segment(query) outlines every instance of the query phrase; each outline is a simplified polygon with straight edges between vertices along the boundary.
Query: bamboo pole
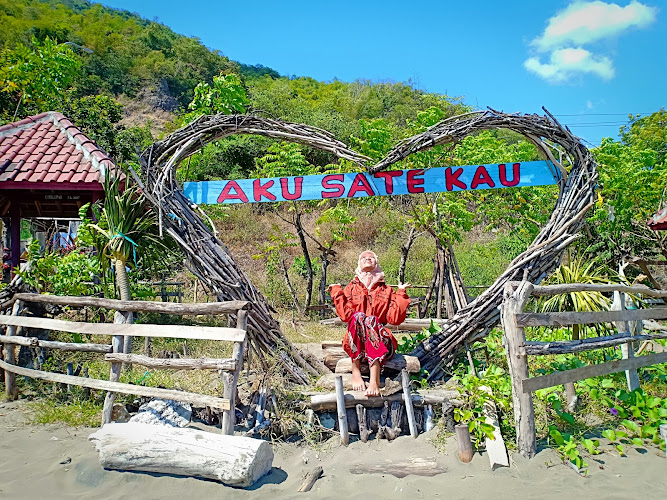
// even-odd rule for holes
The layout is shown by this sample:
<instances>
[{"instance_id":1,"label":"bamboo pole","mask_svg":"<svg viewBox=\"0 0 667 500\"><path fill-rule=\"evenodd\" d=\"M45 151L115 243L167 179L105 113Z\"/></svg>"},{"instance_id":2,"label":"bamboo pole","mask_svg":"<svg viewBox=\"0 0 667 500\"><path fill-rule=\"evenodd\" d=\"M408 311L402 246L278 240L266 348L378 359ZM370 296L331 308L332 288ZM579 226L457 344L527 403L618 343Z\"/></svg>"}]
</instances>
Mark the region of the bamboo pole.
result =
<instances>
[{"instance_id":1,"label":"bamboo pole","mask_svg":"<svg viewBox=\"0 0 667 500\"><path fill-rule=\"evenodd\" d=\"M341 438L341 443L346 447L349 443L349 435L347 417L342 380L342 376L338 376L335 378L336 394L337 408L339 427Z\"/></svg>"}]
</instances>

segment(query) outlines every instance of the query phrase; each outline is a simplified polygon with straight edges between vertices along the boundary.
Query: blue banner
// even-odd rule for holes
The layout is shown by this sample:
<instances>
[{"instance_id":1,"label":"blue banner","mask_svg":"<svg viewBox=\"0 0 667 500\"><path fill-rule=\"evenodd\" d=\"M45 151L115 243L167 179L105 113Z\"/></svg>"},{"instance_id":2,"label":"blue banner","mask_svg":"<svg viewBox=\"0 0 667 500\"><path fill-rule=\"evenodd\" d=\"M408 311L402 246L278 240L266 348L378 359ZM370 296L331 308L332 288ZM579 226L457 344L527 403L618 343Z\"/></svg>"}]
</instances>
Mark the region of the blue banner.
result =
<instances>
[{"instance_id":1,"label":"blue banner","mask_svg":"<svg viewBox=\"0 0 667 500\"><path fill-rule=\"evenodd\" d=\"M522 162L407 170L385 171L374 174L360 173L329 174L302 176L184 183L184 194L196 204L275 202L282 201L297 201L375 196L399 195L453 191L465 191L517 187L551 185L559 181L558 170L545 161Z\"/></svg>"}]
</instances>

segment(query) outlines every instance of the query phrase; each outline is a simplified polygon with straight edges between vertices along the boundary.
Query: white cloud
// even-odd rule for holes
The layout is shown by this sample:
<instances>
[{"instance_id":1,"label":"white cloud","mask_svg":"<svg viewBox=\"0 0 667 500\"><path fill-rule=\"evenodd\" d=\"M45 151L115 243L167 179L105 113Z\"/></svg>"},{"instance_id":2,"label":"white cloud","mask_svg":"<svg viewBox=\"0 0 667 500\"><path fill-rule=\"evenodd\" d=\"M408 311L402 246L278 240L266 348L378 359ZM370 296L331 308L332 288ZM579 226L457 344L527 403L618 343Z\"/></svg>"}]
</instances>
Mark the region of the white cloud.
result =
<instances>
[{"instance_id":1,"label":"white cloud","mask_svg":"<svg viewBox=\"0 0 667 500\"><path fill-rule=\"evenodd\" d=\"M613 78L614 74L613 62L610 57L593 53L583 46L591 43L619 35L632 28L644 28L655 21L658 9L633 0L625 6L599 0L592 1L575 1L549 19L544 32L530 43L534 53L546 53L546 56L531 56L524 63L524 67L544 79L553 83L563 83L579 74L592 74L606 80ZM541 62L544 57L548 58L547 62Z\"/></svg>"},{"instance_id":2,"label":"white cloud","mask_svg":"<svg viewBox=\"0 0 667 500\"><path fill-rule=\"evenodd\" d=\"M614 75L614 70L612 61L607 57L596 56L585 49L579 47L575 48L556 49L552 52L548 63L542 63L538 57L531 57L524 62L524 67L544 79L554 83L561 83L567 81L577 74L582 73L589 73L597 75L606 80L611 79Z\"/></svg>"},{"instance_id":3,"label":"white cloud","mask_svg":"<svg viewBox=\"0 0 667 500\"><path fill-rule=\"evenodd\" d=\"M606 3L599 0L590 2L575 2L550 19L542 36L535 39L532 43L538 50L543 52L572 45L581 45L617 35L631 27L643 28L655 21L658 8L647 6L637 1L633 1L624 7L614 3Z\"/></svg>"}]
</instances>

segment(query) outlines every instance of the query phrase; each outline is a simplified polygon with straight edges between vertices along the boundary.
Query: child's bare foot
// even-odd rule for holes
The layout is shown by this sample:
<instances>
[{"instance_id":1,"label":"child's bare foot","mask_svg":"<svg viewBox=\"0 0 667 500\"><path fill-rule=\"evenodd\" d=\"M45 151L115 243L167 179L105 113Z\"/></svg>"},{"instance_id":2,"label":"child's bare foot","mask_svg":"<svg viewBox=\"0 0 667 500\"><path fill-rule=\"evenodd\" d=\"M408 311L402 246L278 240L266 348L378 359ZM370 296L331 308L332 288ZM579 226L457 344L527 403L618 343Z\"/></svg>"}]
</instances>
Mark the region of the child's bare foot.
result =
<instances>
[{"instance_id":1,"label":"child's bare foot","mask_svg":"<svg viewBox=\"0 0 667 500\"><path fill-rule=\"evenodd\" d=\"M375 381L371 379L365 393L366 396L378 396L380 395L380 391L379 387Z\"/></svg>"},{"instance_id":2,"label":"child's bare foot","mask_svg":"<svg viewBox=\"0 0 667 500\"><path fill-rule=\"evenodd\" d=\"M366 389L366 385L360 373L358 374L353 373L352 376L352 387L354 391L361 391Z\"/></svg>"},{"instance_id":3,"label":"child's bare foot","mask_svg":"<svg viewBox=\"0 0 667 500\"><path fill-rule=\"evenodd\" d=\"M366 385L362 377L360 369L361 359L357 359L353 361L352 368L352 384L353 390L357 391L361 391L366 389Z\"/></svg>"}]
</instances>

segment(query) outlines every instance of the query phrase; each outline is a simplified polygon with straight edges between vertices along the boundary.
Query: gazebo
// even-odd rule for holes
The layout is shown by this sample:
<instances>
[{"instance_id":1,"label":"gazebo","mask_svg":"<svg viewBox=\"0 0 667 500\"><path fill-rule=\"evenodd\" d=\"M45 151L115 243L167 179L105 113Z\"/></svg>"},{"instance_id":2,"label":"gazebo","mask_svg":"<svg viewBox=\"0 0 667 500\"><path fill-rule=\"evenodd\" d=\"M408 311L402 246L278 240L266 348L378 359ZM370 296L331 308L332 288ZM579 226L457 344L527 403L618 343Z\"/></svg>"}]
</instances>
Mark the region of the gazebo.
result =
<instances>
[{"instance_id":1,"label":"gazebo","mask_svg":"<svg viewBox=\"0 0 667 500\"><path fill-rule=\"evenodd\" d=\"M76 218L80 207L86 203L95 201L103 197L103 181L106 171L115 169L115 165L107 154L60 112L47 112L0 127L0 214L9 229L9 261L12 269L19 265L20 253L20 222L22 218Z\"/></svg>"},{"instance_id":2,"label":"gazebo","mask_svg":"<svg viewBox=\"0 0 667 500\"><path fill-rule=\"evenodd\" d=\"M648 222L649 228L656 231L659 230L667 230L667 205L656 212L651 218Z\"/></svg>"}]
</instances>

